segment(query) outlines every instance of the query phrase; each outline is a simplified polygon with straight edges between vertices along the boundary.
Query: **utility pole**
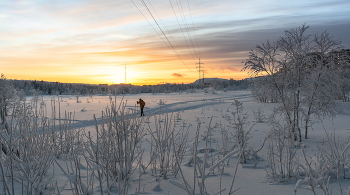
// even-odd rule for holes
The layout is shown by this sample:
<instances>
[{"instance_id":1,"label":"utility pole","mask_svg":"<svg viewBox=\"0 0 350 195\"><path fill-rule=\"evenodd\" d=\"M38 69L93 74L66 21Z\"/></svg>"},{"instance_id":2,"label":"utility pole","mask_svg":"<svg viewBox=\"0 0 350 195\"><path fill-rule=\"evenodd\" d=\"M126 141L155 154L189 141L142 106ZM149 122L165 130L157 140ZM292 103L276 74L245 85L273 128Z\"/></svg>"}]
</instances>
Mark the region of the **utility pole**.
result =
<instances>
[{"instance_id":1,"label":"utility pole","mask_svg":"<svg viewBox=\"0 0 350 195\"><path fill-rule=\"evenodd\" d=\"M126 62L125 64L125 73L124 78L125 76L124 83L125 85L126 83Z\"/></svg>"},{"instance_id":2,"label":"utility pole","mask_svg":"<svg viewBox=\"0 0 350 195\"><path fill-rule=\"evenodd\" d=\"M202 70L202 81L203 85L205 85L204 78L204 70Z\"/></svg>"},{"instance_id":3,"label":"utility pole","mask_svg":"<svg viewBox=\"0 0 350 195\"><path fill-rule=\"evenodd\" d=\"M198 64L198 67L195 68L198 68L199 75L199 79L198 80L200 85L201 77L201 64L205 64L200 62L200 58L199 57L199 62L195 64ZM204 73L203 72L203 74L204 74ZM203 81L203 83L204 83L204 82Z\"/></svg>"}]
</instances>

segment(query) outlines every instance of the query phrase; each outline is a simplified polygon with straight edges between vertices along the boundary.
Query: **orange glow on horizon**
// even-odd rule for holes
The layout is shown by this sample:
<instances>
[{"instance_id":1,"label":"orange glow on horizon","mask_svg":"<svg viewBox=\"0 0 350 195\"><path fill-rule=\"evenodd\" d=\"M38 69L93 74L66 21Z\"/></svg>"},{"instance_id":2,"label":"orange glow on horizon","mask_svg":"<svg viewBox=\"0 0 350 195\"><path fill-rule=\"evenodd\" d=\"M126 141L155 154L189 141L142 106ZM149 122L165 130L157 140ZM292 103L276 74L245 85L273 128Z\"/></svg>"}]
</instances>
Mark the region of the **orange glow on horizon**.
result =
<instances>
[{"instance_id":1,"label":"orange glow on horizon","mask_svg":"<svg viewBox=\"0 0 350 195\"><path fill-rule=\"evenodd\" d=\"M115 52L92 52L70 53L64 52L65 50L54 48L50 49L38 48L34 51L19 50L17 51L8 51L5 57L0 58L3 64L1 72L9 79L28 80L34 80L67 83L104 84L116 84L125 83L125 63L126 65L126 83L136 85L154 85L166 83L186 84L195 82L198 78L198 72L196 68L196 61L185 61L187 67L173 54L167 50L160 52L155 49L152 51L151 47L148 51L143 49L137 50L136 49L122 50ZM232 68L235 66L229 66L224 63L216 62L215 59L203 59L205 65L203 69L205 78L219 78L240 80L248 77L245 72L240 72L240 68ZM84 48L90 50L100 50L100 47ZM242 61L238 57L237 62Z\"/></svg>"},{"instance_id":2,"label":"orange glow on horizon","mask_svg":"<svg viewBox=\"0 0 350 195\"><path fill-rule=\"evenodd\" d=\"M7 79L22 80L32 80L52 82L69 83L93 84L108 84L108 85L125 83L124 74L121 78L116 76L116 75L104 77L92 77L80 78L68 76L54 76L50 77L44 76L22 75L7 74L3 73ZM136 78L137 74L131 75L127 73L127 84L138 85L155 85L168 83L181 84L187 84L195 82L199 78L197 77L171 78L171 75L168 76L167 79L159 78L149 78L145 77L141 78ZM247 78L247 74L245 72L241 72L233 75L229 74L223 75L217 78L227 79L231 79L239 80ZM214 77L209 77L212 78Z\"/></svg>"}]
</instances>

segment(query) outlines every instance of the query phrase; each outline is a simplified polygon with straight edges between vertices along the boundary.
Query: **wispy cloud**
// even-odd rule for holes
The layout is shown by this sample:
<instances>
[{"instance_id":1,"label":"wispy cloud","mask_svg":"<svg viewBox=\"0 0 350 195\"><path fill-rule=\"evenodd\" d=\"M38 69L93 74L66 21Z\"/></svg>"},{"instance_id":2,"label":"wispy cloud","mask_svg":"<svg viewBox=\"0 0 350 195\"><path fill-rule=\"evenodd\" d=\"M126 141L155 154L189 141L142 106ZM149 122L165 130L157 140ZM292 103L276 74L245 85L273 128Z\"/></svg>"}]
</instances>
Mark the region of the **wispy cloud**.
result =
<instances>
[{"instance_id":1,"label":"wispy cloud","mask_svg":"<svg viewBox=\"0 0 350 195\"><path fill-rule=\"evenodd\" d=\"M175 77L180 78L184 77L184 75L177 73L173 73L172 76Z\"/></svg>"}]
</instances>

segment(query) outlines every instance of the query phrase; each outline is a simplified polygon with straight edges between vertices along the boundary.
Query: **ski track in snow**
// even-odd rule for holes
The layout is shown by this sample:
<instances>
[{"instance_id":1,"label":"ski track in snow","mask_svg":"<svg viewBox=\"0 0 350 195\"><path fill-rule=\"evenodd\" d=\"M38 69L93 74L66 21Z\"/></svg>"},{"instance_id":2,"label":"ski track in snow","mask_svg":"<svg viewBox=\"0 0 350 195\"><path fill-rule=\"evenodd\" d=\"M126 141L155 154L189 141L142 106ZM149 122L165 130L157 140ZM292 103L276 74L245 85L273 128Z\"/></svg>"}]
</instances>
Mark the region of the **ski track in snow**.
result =
<instances>
[{"instance_id":1,"label":"ski track in snow","mask_svg":"<svg viewBox=\"0 0 350 195\"><path fill-rule=\"evenodd\" d=\"M240 95L235 95L219 97L206 99L202 99L183 101L167 104L150 108L145 107L145 112L146 116L152 116L161 114L166 113L174 113L187 110L191 110L213 105L223 104L224 103L228 103L228 101L236 99L241 101L242 102L247 102L243 100L246 98L250 98L252 94L238 94ZM73 127L79 129L90 126L95 126L95 122L91 115L92 120L74 120L73 123L74 121ZM138 117L139 113L137 109L136 111L134 106L127 106L125 107L131 111L135 110ZM96 118L97 122L97 124L101 124L101 117L97 117L99 118ZM180 105L187 105L183 107L177 107ZM191 104L196 104L194 105L189 105ZM249 101L251 100L246 100Z\"/></svg>"}]
</instances>

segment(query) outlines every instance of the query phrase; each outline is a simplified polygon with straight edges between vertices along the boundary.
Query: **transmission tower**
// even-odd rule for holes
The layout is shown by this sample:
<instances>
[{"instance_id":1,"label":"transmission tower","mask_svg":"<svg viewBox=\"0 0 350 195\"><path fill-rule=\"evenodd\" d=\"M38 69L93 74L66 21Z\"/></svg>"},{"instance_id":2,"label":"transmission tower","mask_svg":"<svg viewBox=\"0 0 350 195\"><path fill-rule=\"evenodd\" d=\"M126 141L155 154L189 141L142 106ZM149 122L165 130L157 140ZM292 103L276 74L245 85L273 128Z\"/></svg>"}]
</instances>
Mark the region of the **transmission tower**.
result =
<instances>
[{"instance_id":1,"label":"transmission tower","mask_svg":"<svg viewBox=\"0 0 350 195\"><path fill-rule=\"evenodd\" d=\"M203 64L205 63L201 63L200 59L199 57L199 62L195 64L197 64L199 65L195 68L198 68L199 75L199 79L198 80L199 84L201 84L201 71L204 71L202 70L201 69L201 64ZM203 79L204 77L204 72L203 74ZM204 85L204 80L202 82Z\"/></svg>"}]
</instances>

